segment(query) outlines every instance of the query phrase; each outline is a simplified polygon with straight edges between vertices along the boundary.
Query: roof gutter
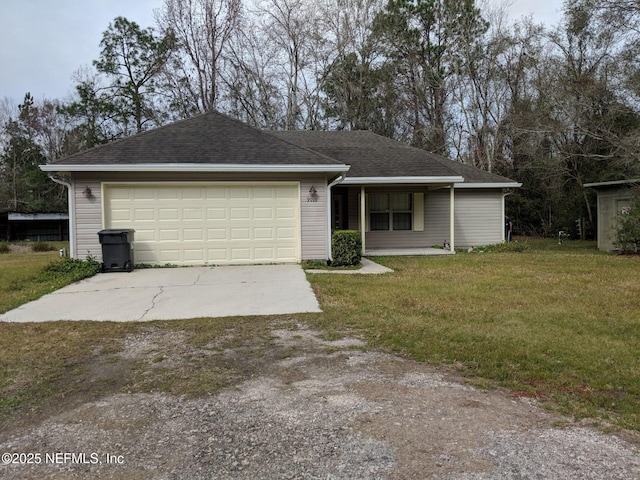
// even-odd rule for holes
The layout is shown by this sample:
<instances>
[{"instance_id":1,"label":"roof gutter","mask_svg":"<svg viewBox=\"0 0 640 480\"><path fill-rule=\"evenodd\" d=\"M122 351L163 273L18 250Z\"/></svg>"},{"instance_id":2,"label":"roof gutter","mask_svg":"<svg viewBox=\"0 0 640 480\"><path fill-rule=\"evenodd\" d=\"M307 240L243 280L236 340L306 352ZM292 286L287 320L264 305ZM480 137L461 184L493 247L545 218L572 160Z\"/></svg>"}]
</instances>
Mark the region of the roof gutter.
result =
<instances>
[{"instance_id":1,"label":"roof gutter","mask_svg":"<svg viewBox=\"0 0 640 480\"><path fill-rule=\"evenodd\" d=\"M321 164L317 165L299 164L286 165L278 164L201 164L175 163L167 163L165 164L110 164L106 165L88 164L53 164L39 165L40 169L46 172L173 172L214 172L219 173L223 172L256 173L315 173L319 172L328 173L343 173L349 170L350 166L343 164Z\"/></svg>"},{"instance_id":2,"label":"roof gutter","mask_svg":"<svg viewBox=\"0 0 640 480\"><path fill-rule=\"evenodd\" d=\"M401 177L348 177L342 182L346 185L380 185L403 184L445 184L449 185L453 183L462 183L465 177L459 176L403 176Z\"/></svg>"},{"instance_id":3,"label":"roof gutter","mask_svg":"<svg viewBox=\"0 0 640 480\"><path fill-rule=\"evenodd\" d=\"M69 231L69 256L74 259L75 257L75 204L73 192L73 188L71 184L55 177L52 173L47 176L55 183L65 186L67 188L68 196L68 203L69 213L68 211L69 221L68 225Z\"/></svg>"},{"instance_id":4,"label":"roof gutter","mask_svg":"<svg viewBox=\"0 0 640 480\"><path fill-rule=\"evenodd\" d=\"M509 188L518 188L522 186L522 183L516 182L506 182L502 183L456 183L455 186L456 189L479 189L477 188L486 189Z\"/></svg>"}]
</instances>

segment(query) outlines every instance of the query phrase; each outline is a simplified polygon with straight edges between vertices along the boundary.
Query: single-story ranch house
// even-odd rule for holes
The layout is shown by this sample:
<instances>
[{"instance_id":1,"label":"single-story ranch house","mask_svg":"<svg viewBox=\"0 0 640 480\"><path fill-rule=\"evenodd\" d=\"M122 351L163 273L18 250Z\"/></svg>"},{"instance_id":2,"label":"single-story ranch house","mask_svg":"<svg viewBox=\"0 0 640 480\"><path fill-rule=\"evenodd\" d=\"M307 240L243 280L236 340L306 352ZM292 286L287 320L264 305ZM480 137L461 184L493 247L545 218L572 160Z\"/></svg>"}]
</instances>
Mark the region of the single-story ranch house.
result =
<instances>
[{"instance_id":1,"label":"single-story ranch house","mask_svg":"<svg viewBox=\"0 0 640 480\"><path fill-rule=\"evenodd\" d=\"M134 259L135 263L188 265L273 263L331 258L331 232L335 229L354 229L362 232L364 254L392 248L424 248L449 243L450 249L498 243L504 239L504 197L520 183L476 169L365 131L310 131L268 132L256 129L216 112L209 112L42 165L52 179L69 187L70 249L73 258L102 257L98 234L101 229L134 229Z\"/></svg>"}]
</instances>

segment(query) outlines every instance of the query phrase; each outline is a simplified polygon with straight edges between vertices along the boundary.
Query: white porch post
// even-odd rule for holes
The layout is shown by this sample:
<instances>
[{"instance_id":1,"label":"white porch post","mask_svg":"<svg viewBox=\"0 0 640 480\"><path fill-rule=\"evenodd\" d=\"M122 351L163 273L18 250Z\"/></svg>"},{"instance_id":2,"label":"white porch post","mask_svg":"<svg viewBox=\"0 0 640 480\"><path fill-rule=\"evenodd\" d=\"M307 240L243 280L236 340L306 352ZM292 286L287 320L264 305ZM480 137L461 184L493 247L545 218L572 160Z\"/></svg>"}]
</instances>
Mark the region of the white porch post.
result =
<instances>
[{"instance_id":1,"label":"white porch post","mask_svg":"<svg viewBox=\"0 0 640 480\"><path fill-rule=\"evenodd\" d=\"M450 251L454 252L455 250L455 200L454 185L453 182L450 186Z\"/></svg>"},{"instance_id":2,"label":"white porch post","mask_svg":"<svg viewBox=\"0 0 640 480\"><path fill-rule=\"evenodd\" d=\"M365 240L366 232L366 207L365 203L366 199L365 191L365 187L361 185L360 198L360 226L362 249L362 253L364 254L366 250Z\"/></svg>"}]
</instances>

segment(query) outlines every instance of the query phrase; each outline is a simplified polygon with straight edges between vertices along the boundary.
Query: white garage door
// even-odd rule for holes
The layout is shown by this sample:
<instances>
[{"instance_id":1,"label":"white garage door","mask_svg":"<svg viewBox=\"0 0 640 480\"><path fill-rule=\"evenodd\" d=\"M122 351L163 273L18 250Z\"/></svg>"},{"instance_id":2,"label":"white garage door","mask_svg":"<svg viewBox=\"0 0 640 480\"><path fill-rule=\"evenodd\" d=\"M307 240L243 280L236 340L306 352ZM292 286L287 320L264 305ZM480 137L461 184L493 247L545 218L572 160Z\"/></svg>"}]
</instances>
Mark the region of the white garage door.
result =
<instances>
[{"instance_id":1,"label":"white garage door","mask_svg":"<svg viewBox=\"0 0 640 480\"><path fill-rule=\"evenodd\" d=\"M300 262L299 185L294 183L258 184L109 184L105 185L105 228L134 228L134 254L136 263L191 265L214 264L242 264L276 262Z\"/></svg>"}]
</instances>

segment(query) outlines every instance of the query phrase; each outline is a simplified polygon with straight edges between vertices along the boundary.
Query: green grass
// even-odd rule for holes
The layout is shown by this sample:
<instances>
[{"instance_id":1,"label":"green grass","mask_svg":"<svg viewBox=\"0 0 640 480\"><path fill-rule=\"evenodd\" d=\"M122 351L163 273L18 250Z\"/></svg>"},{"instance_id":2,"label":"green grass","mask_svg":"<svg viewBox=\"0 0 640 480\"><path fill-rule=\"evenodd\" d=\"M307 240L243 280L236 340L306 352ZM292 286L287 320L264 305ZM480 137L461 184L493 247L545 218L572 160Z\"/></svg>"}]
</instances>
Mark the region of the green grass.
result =
<instances>
[{"instance_id":1,"label":"green grass","mask_svg":"<svg viewBox=\"0 0 640 480\"><path fill-rule=\"evenodd\" d=\"M523 253L486 253L436 257L389 257L376 260L395 270L395 274L373 277L312 276L312 281L325 312L318 322L324 329L359 330L375 345L425 362L454 365L467 376L481 378L510 389L517 395L537 397L577 417L599 417L620 426L640 431L640 258L598 254L590 242L566 242L562 247L547 241L529 241L529 248Z\"/></svg>"},{"instance_id":2,"label":"green grass","mask_svg":"<svg viewBox=\"0 0 640 480\"><path fill-rule=\"evenodd\" d=\"M270 327L274 322L289 325L301 319L333 338L356 332L366 337L374 347L426 362L454 366L475 385L506 387L516 396L533 397L576 418L597 418L616 428L640 429L640 257L610 255L597 252L593 242L566 241L561 247L556 241L518 240L527 247L482 249L482 253L460 253L450 256L377 258L379 262L394 269L394 273L382 275L308 275L324 313L295 316L193 320L180 322L126 323L59 322L43 324L0 324L0 416L30 411L34 406L72 401L74 389L85 388L87 396L94 397L108 392L163 391L170 393L208 394L268 367L267 357L288 354L271 350ZM58 253L0 254L0 312L57 286L43 281L42 270ZM149 362L126 364L116 358L126 336L159 332L169 332L168 338L184 338L184 344L162 346L149 354ZM242 352L235 358L201 353L211 348Z\"/></svg>"},{"instance_id":3,"label":"green grass","mask_svg":"<svg viewBox=\"0 0 640 480\"><path fill-rule=\"evenodd\" d=\"M0 254L0 314L5 312L83 278L96 274L98 265L94 263L82 262L67 258L63 259L59 257L58 243L49 243L47 249L41 246L37 248L38 251L25 253L9 252Z\"/></svg>"}]
</instances>

